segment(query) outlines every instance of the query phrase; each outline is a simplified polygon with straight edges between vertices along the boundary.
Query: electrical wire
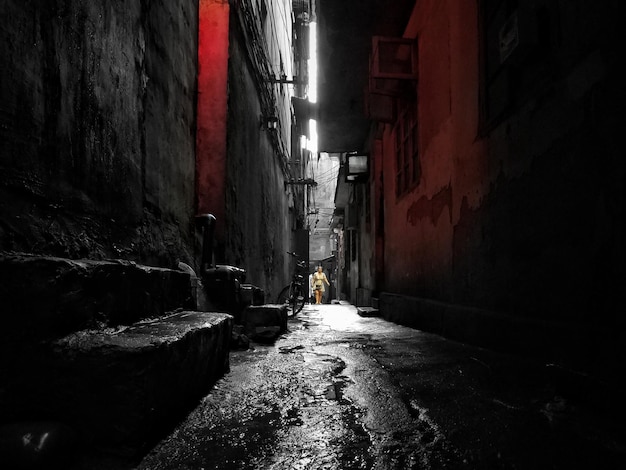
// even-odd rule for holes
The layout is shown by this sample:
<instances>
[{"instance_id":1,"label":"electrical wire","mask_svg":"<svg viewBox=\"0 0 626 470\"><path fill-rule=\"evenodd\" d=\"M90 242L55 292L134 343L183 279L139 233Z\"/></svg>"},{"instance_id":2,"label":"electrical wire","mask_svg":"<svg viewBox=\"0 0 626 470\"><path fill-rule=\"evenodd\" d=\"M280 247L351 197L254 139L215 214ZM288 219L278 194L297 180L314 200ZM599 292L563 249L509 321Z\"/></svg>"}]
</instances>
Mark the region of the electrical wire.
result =
<instances>
[{"instance_id":1,"label":"electrical wire","mask_svg":"<svg viewBox=\"0 0 626 470\"><path fill-rule=\"evenodd\" d=\"M271 65L266 37L259 29L258 15L256 15L248 0L238 0L235 4L241 31L244 37L244 41L252 66L252 71L255 78L255 83L259 92L259 98L264 115L269 116L278 116L277 99L273 82L275 77ZM282 138L282 133L273 132L268 135L276 153L280 158L281 167L285 176L289 176L290 171L288 164L290 152Z\"/></svg>"}]
</instances>

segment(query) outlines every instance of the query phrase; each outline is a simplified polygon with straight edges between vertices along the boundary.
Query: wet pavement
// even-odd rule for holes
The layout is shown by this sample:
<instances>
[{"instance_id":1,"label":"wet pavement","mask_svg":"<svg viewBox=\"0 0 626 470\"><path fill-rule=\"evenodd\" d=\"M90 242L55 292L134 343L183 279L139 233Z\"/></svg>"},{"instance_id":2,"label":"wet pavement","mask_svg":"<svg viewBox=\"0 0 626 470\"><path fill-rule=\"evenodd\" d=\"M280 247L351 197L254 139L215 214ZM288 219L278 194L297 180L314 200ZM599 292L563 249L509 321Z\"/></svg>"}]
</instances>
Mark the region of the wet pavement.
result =
<instances>
[{"instance_id":1,"label":"wet pavement","mask_svg":"<svg viewBox=\"0 0 626 470\"><path fill-rule=\"evenodd\" d=\"M146 456L136 470L281 469L527 469L620 468L626 457L623 422L608 412L577 403L557 393L544 365L446 340L441 337L390 323L378 318L361 318L350 305L308 305L296 318L289 321L289 330L274 345L255 345L252 350L231 352L231 370L181 424Z\"/></svg>"}]
</instances>

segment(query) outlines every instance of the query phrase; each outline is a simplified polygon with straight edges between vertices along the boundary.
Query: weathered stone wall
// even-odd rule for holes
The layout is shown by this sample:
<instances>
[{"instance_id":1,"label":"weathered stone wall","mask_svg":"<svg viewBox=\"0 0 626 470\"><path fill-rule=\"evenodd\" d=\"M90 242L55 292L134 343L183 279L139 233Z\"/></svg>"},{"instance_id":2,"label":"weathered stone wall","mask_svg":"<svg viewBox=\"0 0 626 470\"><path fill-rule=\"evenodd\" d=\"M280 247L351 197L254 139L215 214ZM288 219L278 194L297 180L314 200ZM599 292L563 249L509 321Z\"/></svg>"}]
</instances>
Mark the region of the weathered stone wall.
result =
<instances>
[{"instance_id":1,"label":"weathered stone wall","mask_svg":"<svg viewBox=\"0 0 626 470\"><path fill-rule=\"evenodd\" d=\"M294 206L290 199L290 188L285 185L286 177L283 156L278 154L272 140L277 136L262 126L262 119L267 113L262 107L259 96L259 87L267 87L268 83L256 84L250 58L246 49L238 20L232 13L231 20L229 78L228 135L227 141L228 151L225 203L226 207L225 231L228 235L222 247L218 247L219 261L242 267L247 270L247 281L265 289L267 302L272 302L289 279L292 260L285 252L291 250L294 221L289 208Z\"/></svg>"},{"instance_id":2,"label":"weathered stone wall","mask_svg":"<svg viewBox=\"0 0 626 470\"><path fill-rule=\"evenodd\" d=\"M121 257L158 265L171 265L178 259L191 260L193 235L191 217L194 213L194 146L198 0L157 1L87 0L6 0L0 12L0 66L0 250L12 250L70 257Z\"/></svg>"}]
</instances>

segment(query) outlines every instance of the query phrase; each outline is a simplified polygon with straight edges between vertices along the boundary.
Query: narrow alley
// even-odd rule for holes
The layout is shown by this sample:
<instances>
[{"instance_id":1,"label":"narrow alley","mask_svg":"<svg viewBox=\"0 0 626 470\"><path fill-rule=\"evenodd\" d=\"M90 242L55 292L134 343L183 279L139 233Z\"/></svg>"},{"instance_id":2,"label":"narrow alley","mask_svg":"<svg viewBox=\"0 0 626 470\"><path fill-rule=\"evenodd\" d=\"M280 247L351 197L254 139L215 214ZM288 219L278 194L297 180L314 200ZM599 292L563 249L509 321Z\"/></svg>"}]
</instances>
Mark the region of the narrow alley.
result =
<instances>
[{"instance_id":1,"label":"narrow alley","mask_svg":"<svg viewBox=\"0 0 626 470\"><path fill-rule=\"evenodd\" d=\"M284 470L359 469L529 469L613 469L626 458L623 422L612 421L621 403L609 404L580 402L573 389L562 389L547 365L449 341L435 335L389 323L379 318L358 316L356 307L348 305L307 305L300 315L289 322L289 330L274 345L254 345L252 349L232 353L231 369L190 415L142 461L136 470L280 469Z\"/></svg>"},{"instance_id":2,"label":"narrow alley","mask_svg":"<svg viewBox=\"0 0 626 470\"><path fill-rule=\"evenodd\" d=\"M322 469L613 470L626 462L626 301L626 167L624 133L623 0L1 0L0 19L0 468L10 470L93 470Z\"/></svg>"}]
</instances>

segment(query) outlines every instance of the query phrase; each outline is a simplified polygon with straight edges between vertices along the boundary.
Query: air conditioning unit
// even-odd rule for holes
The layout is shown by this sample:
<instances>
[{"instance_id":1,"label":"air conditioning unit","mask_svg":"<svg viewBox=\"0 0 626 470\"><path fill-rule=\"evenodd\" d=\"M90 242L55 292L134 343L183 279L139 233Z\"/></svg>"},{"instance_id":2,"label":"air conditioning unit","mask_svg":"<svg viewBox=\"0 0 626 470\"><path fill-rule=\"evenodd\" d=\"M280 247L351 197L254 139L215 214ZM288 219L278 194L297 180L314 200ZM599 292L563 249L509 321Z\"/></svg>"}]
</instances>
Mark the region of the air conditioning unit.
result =
<instances>
[{"instance_id":1,"label":"air conditioning unit","mask_svg":"<svg viewBox=\"0 0 626 470\"><path fill-rule=\"evenodd\" d=\"M416 39L375 36L372 39L372 51L370 61L369 92L373 94L392 95L396 96L403 93L407 86L407 82L411 83L418 80L418 61L417 44Z\"/></svg>"}]
</instances>

